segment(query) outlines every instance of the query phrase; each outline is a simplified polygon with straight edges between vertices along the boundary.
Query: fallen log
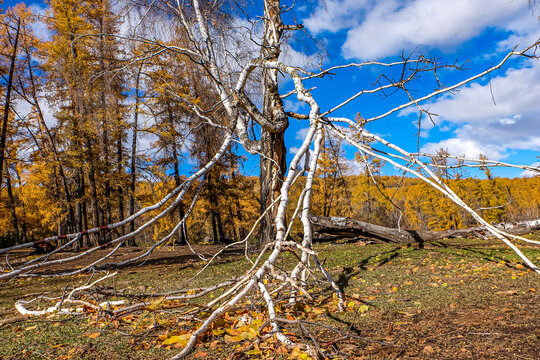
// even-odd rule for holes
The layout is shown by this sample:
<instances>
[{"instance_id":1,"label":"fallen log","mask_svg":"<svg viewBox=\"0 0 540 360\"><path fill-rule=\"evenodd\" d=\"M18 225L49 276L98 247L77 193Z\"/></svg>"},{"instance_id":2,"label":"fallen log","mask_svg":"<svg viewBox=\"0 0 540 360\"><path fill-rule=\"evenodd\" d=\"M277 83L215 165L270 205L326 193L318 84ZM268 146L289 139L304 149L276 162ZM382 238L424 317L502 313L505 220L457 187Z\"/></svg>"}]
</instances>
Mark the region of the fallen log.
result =
<instances>
[{"instance_id":1,"label":"fallen log","mask_svg":"<svg viewBox=\"0 0 540 360\"><path fill-rule=\"evenodd\" d=\"M312 224L316 239L339 237L345 238L350 237L361 237L377 241L397 243L430 242L450 238L483 237L490 236L485 227L475 227L471 228L439 231L413 230L392 228L351 219L346 217L323 217L310 215L310 220ZM540 219L535 220L511 223L494 224L495 226L508 233L515 235L523 235L531 232L531 231L540 229Z\"/></svg>"},{"instance_id":2,"label":"fallen log","mask_svg":"<svg viewBox=\"0 0 540 360\"><path fill-rule=\"evenodd\" d=\"M29 317L26 315L17 315L17 316L10 318L0 320L0 327L1 327L6 324L10 324L24 321L28 320Z\"/></svg>"}]
</instances>

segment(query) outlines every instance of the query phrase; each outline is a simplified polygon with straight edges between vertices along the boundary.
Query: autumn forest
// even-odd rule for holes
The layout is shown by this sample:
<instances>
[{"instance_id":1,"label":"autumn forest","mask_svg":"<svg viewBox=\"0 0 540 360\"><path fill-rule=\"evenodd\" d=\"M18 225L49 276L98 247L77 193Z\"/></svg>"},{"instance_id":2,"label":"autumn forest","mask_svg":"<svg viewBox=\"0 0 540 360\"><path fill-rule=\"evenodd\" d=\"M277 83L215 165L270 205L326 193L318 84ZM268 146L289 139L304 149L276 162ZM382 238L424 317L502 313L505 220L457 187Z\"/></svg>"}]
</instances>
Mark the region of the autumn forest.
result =
<instances>
[{"instance_id":1,"label":"autumn forest","mask_svg":"<svg viewBox=\"0 0 540 360\"><path fill-rule=\"evenodd\" d=\"M0 246L4 247L52 236L77 232L119 221L141 209L158 201L184 181L186 168L203 166L219 148L224 125L201 123L197 109L218 102L218 95L184 54L173 51L154 52L153 45L141 38L129 42L120 35L121 19L107 1L50 0L46 14L35 14L23 4L7 8L2 15L1 56L3 115L0 149L1 190L0 195ZM351 175L344 155L331 134L325 134L324 147L318 161L319 169L314 183L312 213L322 216L345 216L391 227L437 230L466 228L474 225L474 220L450 200L442 197L421 181L397 175L381 176L381 160L370 159L361 174ZM130 243L149 244L167 234L184 215L194 196L200 196L199 205L170 242L180 244L188 238L195 243L224 243L242 239L260 214L261 204L258 178L242 174L244 157L233 146L205 176L204 183L193 187L176 209ZM440 170L440 175L456 193L490 222L511 222L540 218L540 177L524 178L494 178L486 166L486 179L471 178L463 171ZM156 214L150 212L122 227L81 238L78 246L84 247L102 243L133 230ZM188 41L178 28L167 45L170 50ZM46 24L50 37L40 37L35 31L37 22ZM298 198L304 185L302 179L292 190L292 198ZM218 108L207 112L219 123L222 110ZM18 112L20 108L31 109L26 116ZM214 21L228 21L224 15ZM358 164L364 162L357 153Z\"/></svg>"}]
</instances>

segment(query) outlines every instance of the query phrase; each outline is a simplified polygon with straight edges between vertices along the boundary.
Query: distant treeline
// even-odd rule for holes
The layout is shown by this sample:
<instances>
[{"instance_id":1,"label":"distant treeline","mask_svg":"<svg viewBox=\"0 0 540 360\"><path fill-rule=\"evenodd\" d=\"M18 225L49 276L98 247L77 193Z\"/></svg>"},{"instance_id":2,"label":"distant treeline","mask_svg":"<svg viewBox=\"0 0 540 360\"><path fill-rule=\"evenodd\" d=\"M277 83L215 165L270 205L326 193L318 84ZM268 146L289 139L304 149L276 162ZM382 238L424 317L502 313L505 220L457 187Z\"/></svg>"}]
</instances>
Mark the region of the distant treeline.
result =
<instances>
[{"instance_id":1,"label":"distant treeline","mask_svg":"<svg viewBox=\"0 0 540 360\"><path fill-rule=\"evenodd\" d=\"M445 230L475 226L473 219L449 200L443 197L421 180L394 176L380 176L373 178L363 175L331 178L317 177L313 195L313 214L323 216L343 216L387 226L414 229ZM198 205L193 211L187 223L185 235L194 243L209 242L228 242L244 238L259 215L258 188L258 178L241 176L237 172L211 180L213 184L202 187ZM447 180L448 185L475 210L482 214L489 222L512 222L540 218L540 177L507 179L509 178L479 179L471 178ZM27 241L32 237L36 239L55 234L62 229L61 223L66 220L66 214L61 211L61 206L47 188L40 185L33 175L29 174L22 187L15 187L12 194L15 199L18 224L19 241ZM136 189L137 209L156 202L174 188L175 182L165 178L164 181L138 183ZM3 239L3 246L16 242L12 212L4 191L0 204L0 235ZM138 243L150 243L168 234L179 221L180 213L175 211L157 223L153 228L136 239ZM300 178L295 186L291 201L296 201L301 191L304 179ZM158 213L153 212L136 221L138 225ZM302 231L300 224L296 221L293 236ZM112 204L112 214L116 217L119 207ZM178 234L171 240L177 242L182 237ZM110 233L106 236L118 235L121 230L116 233ZM190 194L187 203L191 200L194 194ZM291 210L289 221L293 215Z\"/></svg>"},{"instance_id":2,"label":"distant treeline","mask_svg":"<svg viewBox=\"0 0 540 360\"><path fill-rule=\"evenodd\" d=\"M396 228L399 223L402 228L429 230L440 230L466 228L475 225L475 221L455 204L423 181L415 178L402 178L395 176L382 176L375 178L377 184L368 176L348 176L337 182L333 192L328 190L332 188L324 178L318 180L319 193L314 195L315 212L324 216L343 216ZM467 178L446 180L447 184L474 210L478 211L488 222L512 222L540 218L540 176L531 178L499 178L487 179Z\"/></svg>"}]
</instances>

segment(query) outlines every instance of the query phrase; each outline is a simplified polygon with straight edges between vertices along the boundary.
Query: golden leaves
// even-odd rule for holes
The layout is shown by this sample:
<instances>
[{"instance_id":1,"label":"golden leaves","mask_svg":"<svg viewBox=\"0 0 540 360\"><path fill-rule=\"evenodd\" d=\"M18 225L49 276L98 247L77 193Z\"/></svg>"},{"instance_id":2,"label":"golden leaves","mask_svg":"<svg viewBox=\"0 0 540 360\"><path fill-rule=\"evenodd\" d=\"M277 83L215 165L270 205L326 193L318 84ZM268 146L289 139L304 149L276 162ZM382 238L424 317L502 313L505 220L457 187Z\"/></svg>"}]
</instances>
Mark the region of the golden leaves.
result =
<instances>
[{"instance_id":1,"label":"golden leaves","mask_svg":"<svg viewBox=\"0 0 540 360\"><path fill-rule=\"evenodd\" d=\"M95 332L91 333L86 335L86 336L91 339L93 339L99 336L101 334L98 332Z\"/></svg>"},{"instance_id":2,"label":"golden leaves","mask_svg":"<svg viewBox=\"0 0 540 360\"><path fill-rule=\"evenodd\" d=\"M163 345L173 345L176 347L184 347L189 341L191 337L191 333L184 333L186 334L178 335L174 335L168 338L163 341Z\"/></svg>"},{"instance_id":3,"label":"golden leaves","mask_svg":"<svg viewBox=\"0 0 540 360\"><path fill-rule=\"evenodd\" d=\"M288 359L293 359L308 360L312 358L307 354L308 353L303 352L300 348L296 347L294 348L293 348Z\"/></svg>"},{"instance_id":4,"label":"golden leaves","mask_svg":"<svg viewBox=\"0 0 540 360\"><path fill-rule=\"evenodd\" d=\"M360 313L364 313L368 311L369 310L369 306L364 304L365 305L361 305L358 310L359 310Z\"/></svg>"},{"instance_id":5,"label":"golden leaves","mask_svg":"<svg viewBox=\"0 0 540 360\"><path fill-rule=\"evenodd\" d=\"M225 330L229 334L224 336L225 340L231 342L240 342L246 340L252 340L259 336L259 328L263 323L263 319L261 315L260 317L255 319L248 323L243 322L239 322L241 325L235 328L231 327Z\"/></svg>"}]
</instances>

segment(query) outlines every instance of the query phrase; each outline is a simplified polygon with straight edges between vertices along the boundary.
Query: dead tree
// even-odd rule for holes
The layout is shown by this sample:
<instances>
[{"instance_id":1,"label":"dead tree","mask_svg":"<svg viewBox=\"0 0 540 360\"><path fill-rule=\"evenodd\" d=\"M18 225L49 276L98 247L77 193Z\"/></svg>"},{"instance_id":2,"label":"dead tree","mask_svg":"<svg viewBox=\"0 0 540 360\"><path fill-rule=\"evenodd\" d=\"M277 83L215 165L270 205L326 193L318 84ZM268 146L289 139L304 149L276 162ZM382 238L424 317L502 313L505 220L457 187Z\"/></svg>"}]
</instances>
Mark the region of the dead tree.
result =
<instances>
[{"instance_id":1,"label":"dead tree","mask_svg":"<svg viewBox=\"0 0 540 360\"><path fill-rule=\"evenodd\" d=\"M392 228L361 221L355 220L345 217L323 217L311 215L310 220L312 224L314 233L317 234L317 239L335 239L353 237L358 237L370 240L395 243L412 243L416 242L420 243L438 241L451 238L467 238L479 236L485 238L489 233L486 227L476 227L464 229L455 229L439 231L417 230ZM540 229L540 219L536 220L519 222L506 224L508 223L497 224L496 228L517 236L525 235L533 231Z\"/></svg>"}]
</instances>

